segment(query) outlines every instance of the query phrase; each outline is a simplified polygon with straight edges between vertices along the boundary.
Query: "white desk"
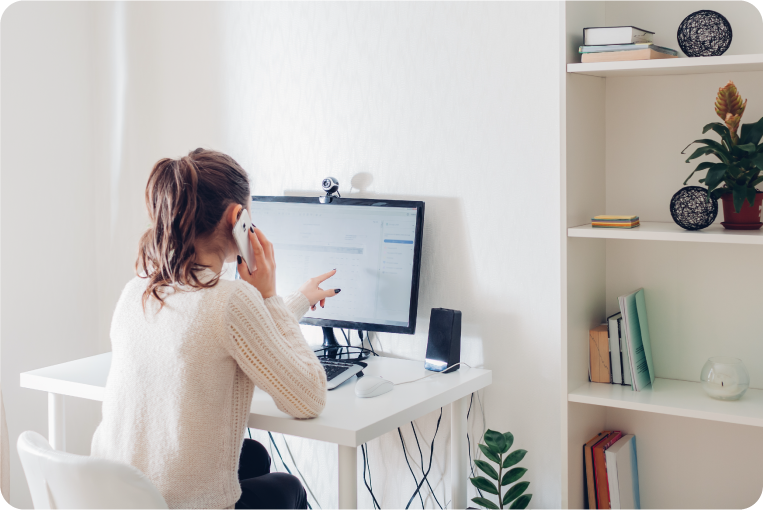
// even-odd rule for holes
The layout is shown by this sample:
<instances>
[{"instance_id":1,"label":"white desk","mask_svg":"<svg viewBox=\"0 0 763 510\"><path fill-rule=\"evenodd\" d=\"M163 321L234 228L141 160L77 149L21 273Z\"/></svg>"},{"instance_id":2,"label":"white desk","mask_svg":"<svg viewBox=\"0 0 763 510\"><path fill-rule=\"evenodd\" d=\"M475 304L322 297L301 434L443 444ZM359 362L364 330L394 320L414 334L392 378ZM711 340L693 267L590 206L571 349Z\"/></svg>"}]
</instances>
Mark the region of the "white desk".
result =
<instances>
[{"instance_id":1,"label":"white desk","mask_svg":"<svg viewBox=\"0 0 763 510\"><path fill-rule=\"evenodd\" d=\"M296 420L279 411L270 397L260 389L255 391L248 423L249 427L338 444L338 474L339 508L357 508L357 447L446 405L451 403L451 464L452 508L466 508L467 479L466 412L470 394L491 384L493 374L488 370L463 367L452 374L436 374L424 380L398 387L384 395L366 400L355 397L353 380L328 393L327 405L320 417L309 420ZM48 392L49 439L55 449L65 450L64 408L64 395L102 401L111 361L111 352L23 373L19 376L21 387ZM382 357L368 359L369 365L363 372L369 375L380 375L395 383L416 379L427 374L421 362Z\"/></svg>"}]
</instances>

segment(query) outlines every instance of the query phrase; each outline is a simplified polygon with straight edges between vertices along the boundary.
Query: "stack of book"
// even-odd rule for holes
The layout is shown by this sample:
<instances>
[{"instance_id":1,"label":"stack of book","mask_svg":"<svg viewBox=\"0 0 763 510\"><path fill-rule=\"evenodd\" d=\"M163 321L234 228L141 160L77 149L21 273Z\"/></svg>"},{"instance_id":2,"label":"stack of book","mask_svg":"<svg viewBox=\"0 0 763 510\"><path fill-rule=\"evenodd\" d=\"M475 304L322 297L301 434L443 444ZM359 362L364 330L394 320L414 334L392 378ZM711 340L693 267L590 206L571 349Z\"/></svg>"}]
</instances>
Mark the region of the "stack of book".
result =
<instances>
[{"instance_id":1,"label":"stack of book","mask_svg":"<svg viewBox=\"0 0 763 510\"><path fill-rule=\"evenodd\" d=\"M585 498L587 503L585 506L590 509L640 509L640 502L636 446L636 437L630 434L626 435L619 431L602 431L584 445Z\"/></svg>"},{"instance_id":2,"label":"stack of book","mask_svg":"<svg viewBox=\"0 0 763 510\"><path fill-rule=\"evenodd\" d=\"M585 63L619 61L643 60L673 58L678 56L677 51L652 44L654 33L632 26L624 26L622 27L593 27L584 29L584 45L579 47L579 51L582 55L581 62Z\"/></svg>"},{"instance_id":3,"label":"stack of book","mask_svg":"<svg viewBox=\"0 0 763 510\"><path fill-rule=\"evenodd\" d=\"M620 312L608 317L606 323L589 331L589 378L591 382L618 384L630 386L633 391L640 391L653 383L655 378L655 371L652 359L651 345L644 290L640 289L629 294L619 297Z\"/></svg>"},{"instance_id":4,"label":"stack of book","mask_svg":"<svg viewBox=\"0 0 763 510\"><path fill-rule=\"evenodd\" d=\"M640 221L638 216L623 216L599 215L592 218L592 227L597 228L633 228L640 225Z\"/></svg>"}]
</instances>

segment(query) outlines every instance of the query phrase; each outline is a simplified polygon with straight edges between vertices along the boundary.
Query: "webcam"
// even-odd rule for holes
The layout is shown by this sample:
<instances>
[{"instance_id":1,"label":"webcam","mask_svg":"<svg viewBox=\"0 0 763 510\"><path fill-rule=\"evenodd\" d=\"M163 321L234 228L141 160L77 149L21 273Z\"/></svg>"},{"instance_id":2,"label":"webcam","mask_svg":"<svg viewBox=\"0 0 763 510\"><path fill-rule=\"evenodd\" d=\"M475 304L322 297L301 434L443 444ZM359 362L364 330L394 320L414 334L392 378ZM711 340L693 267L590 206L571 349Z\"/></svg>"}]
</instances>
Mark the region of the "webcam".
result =
<instances>
[{"instance_id":1,"label":"webcam","mask_svg":"<svg viewBox=\"0 0 763 510\"><path fill-rule=\"evenodd\" d=\"M337 179L333 177L327 177L322 180L322 188L326 193L326 197L320 197L320 203L331 203L333 198L341 198L341 197L338 191L339 189L339 183Z\"/></svg>"}]
</instances>

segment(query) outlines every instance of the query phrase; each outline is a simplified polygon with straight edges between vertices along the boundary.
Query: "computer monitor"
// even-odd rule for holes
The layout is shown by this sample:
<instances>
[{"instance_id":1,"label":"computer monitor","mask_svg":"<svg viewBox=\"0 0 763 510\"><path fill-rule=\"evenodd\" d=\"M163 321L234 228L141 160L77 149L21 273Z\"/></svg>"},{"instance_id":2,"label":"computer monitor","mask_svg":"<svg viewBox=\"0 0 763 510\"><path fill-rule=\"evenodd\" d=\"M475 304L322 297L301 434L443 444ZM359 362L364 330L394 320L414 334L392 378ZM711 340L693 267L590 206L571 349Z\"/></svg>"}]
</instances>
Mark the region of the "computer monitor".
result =
<instances>
[{"instance_id":1,"label":"computer monitor","mask_svg":"<svg viewBox=\"0 0 763 510\"><path fill-rule=\"evenodd\" d=\"M424 212L424 202L395 200L326 198L252 196L251 220L275 246L277 294L290 295L308 279L337 268L337 273L321 287L342 289L339 294L327 300L326 307L308 311L300 323L324 327L324 345L336 345L333 335L333 327L369 331L414 334L416 326Z\"/></svg>"}]
</instances>

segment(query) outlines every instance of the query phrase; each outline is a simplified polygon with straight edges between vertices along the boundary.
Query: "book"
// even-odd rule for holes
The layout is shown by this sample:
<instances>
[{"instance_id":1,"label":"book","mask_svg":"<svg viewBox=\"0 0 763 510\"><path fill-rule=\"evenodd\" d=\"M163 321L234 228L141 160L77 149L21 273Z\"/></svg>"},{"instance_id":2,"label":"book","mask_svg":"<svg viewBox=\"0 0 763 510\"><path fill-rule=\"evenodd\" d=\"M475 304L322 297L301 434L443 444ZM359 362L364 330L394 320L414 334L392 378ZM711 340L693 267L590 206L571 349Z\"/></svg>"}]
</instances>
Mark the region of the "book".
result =
<instances>
[{"instance_id":1,"label":"book","mask_svg":"<svg viewBox=\"0 0 763 510\"><path fill-rule=\"evenodd\" d=\"M655 378L655 373L652 359L651 344L645 300L645 293L643 288L618 298L623 320L623 335L626 339L632 378L632 390L639 391L652 384Z\"/></svg>"},{"instance_id":2,"label":"book","mask_svg":"<svg viewBox=\"0 0 763 510\"><path fill-rule=\"evenodd\" d=\"M634 43L651 43L653 40L654 32L645 30L632 26L616 26L612 27L592 27L584 28L584 45L612 45Z\"/></svg>"},{"instance_id":3,"label":"book","mask_svg":"<svg viewBox=\"0 0 763 510\"><path fill-rule=\"evenodd\" d=\"M592 218L592 221L631 221L638 220L640 216L632 215L599 215Z\"/></svg>"},{"instance_id":4,"label":"book","mask_svg":"<svg viewBox=\"0 0 763 510\"><path fill-rule=\"evenodd\" d=\"M591 381L596 382L611 383L609 366L610 362L608 332L608 327L605 325L601 325L589 331L589 372Z\"/></svg>"},{"instance_id":5,"label":"book","mask_svg":"<svg viewBox=\"0 0 763 510\"><path fill-rule=\"evenodd\" d=\"M672 49L651 44L646 43L644 44L629 44L613 45L595 46L585 45L579 47L579 54L590 53L613 52L622 51L634 51L638 50L649 49L670 55L678 56L678 52Z\"/></svg>"},{"instance_id":6,"label":"book","mask_svg":"<svg viewBox=\"0 0 763 510\"><path fill-rule=\"evenodd\" d=\"M623 322L622 315L617 319L620 341L621 356L623 371L623 385L632 386L632 376L630 368L630 359L626 339L623 333Z\"/></svg>"},{"instance_id":7,"label":"book","mask_svg":"<svg viewBox=\"0 0 763 510\"><path fill-rule=\"evenodd\" d=\"M640 509L640 502L636 445L636 437L631 434L623 436L605 452L611 509Z\"/></svg>"},{"instance_id":8,"label":"book","mask_svg":"<svg viewBox=\"0 0 763 510\"><path fill-rule=\"evenodd\" d=\"M620 216L600 215L592 218L592 227L599 228L632 228L640 225L640 221L638 216Z\"/></svg>"},{"instance_id":9,"label":"book","mask_svg":"<svg viewBox=\"0 0 763 510\"><path fill-rule=\"evenodd\" d=\"M621 316L621 312L619 312L607 318L608 326L610 358L610 366L613 384L623 384L623 375L621 355L620 338L618 320Z\"/></svg>"},{"instance_id":10,"label":"book","mask_svg":"<svg viewBox=\"0 0 763 510\"><path fill-rule=\"evenodd\" d=\"M596 486L597 506L598 509L610 509L610 504L605 451L615 443L622 436L622 432L618 431L614 431L603 440L599 442L592 448L592 452Z\"/></svg>"},{"instance_id":11,"label":"book","mask_svg":"<svg viewBox=\"0 0 763 510\"><path fill-rule=\"evenodd\" d=\"M586 507L590 509L596 509L596 490L594 472L592 449L598 442L603 440L612 433L610 431L602 431L584 445L584 474L586 481L586 485L585 498L587 502Z\"/></svg>"},{"instance_id":12,"label":"book","mask_svg":"<svg viewBox=\"0 0 763 510\"><path fill-rule=\"evenodd\" d=\"M582 54L581 61L583 63L612 62L619 61L627 61L648 60L672 58L678 58L676 55L672 55L660 52L650 48L630 51L603 52L597 53L586 53Z\"/></svg>"}]
</instances>

